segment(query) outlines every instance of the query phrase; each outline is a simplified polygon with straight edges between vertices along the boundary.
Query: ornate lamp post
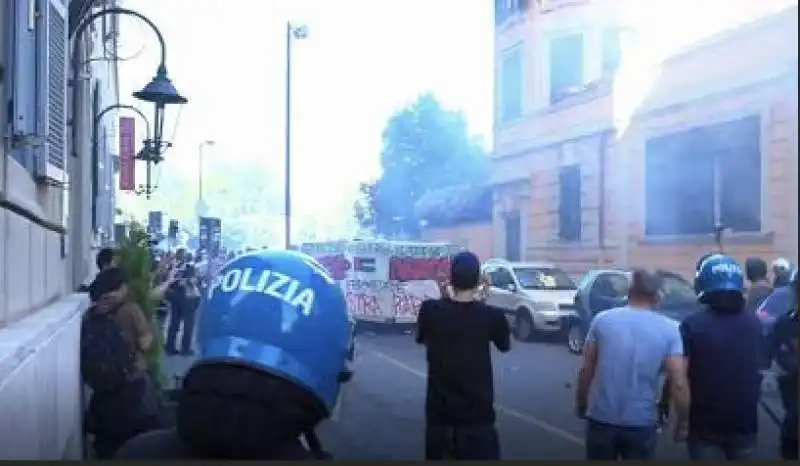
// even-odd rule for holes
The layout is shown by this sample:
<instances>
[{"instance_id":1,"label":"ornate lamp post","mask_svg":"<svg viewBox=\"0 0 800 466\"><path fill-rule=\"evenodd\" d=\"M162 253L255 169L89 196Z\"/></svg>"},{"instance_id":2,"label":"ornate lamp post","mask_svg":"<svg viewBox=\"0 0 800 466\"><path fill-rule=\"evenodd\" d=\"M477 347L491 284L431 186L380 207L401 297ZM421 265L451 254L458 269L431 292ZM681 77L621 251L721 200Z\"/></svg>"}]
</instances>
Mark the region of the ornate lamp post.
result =
<instances>
[{"instance_id":1,"label":"ornate lamp post","mask_svg":"<svg viewBox=\"0 0 800 466\"><path fill-rule=\"evenodd\" d=\"M148 25L156 35L160 45L161 58L154 77L142 90L133 93L133 97L141 101L154 103L154 116L148 137L144 142L144 149L135 157L147 164L148 175L152 164L156 164L163 160L162 149L170 143L163 141L164 118L165 108L168 105L188 103L188 99L179 94L168 77L166 65L166 44L160 31L150 19L140 13L133 10L122 8L108 8L89 15L76 27L72 38L80 36L93 21L100 17L112 15L123 15L136 17ZM78 57L78 47L81 41L73 40L73 47L71 59L72 82L73 86L77 86L80 64ZM78 158L77 147L77 120L81 119L78 109L78 99L73 99L73 123L72 140L73 156ZM149 175L147 180L142 192L149 197L153 190Z\"/></svg>"}]
</instances>

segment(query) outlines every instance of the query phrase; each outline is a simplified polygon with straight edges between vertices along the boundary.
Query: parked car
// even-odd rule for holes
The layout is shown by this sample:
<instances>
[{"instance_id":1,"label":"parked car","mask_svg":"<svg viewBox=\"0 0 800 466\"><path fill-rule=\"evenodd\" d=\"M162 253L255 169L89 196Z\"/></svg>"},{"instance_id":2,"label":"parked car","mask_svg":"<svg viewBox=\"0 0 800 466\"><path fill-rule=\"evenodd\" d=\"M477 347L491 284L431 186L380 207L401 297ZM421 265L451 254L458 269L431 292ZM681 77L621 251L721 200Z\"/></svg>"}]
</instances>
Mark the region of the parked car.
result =
<instances>
[{"instance_id":1,"label":"parked car","mask_svg":"<svg viewBox=\"0 0 800 466\"><path fill-rule=\"evenodd\" d=\"M523 341L529 340L537 333L553 333L563 331L567 328L565 324L570 316L574 314L574 298L577 287L574 281L562 270L552 264L539 262L509 262L497 259L491 259L484 264L483 273L489 285L486 294L487 304L503 309L516 339Z\"/></svg>"},{"instance_id":2,"label":"parked car","mask_svg":"<svg viewBox=\"0 0 800 466\"><path fill-rule=\"evenodd\" d=\"M600 312L626 304L631 274L629 270L615 269L600 269L587 272L579 281L574 303L576 311L569 321L566 341L568 349L575 354L581 353L590 321ZM700 309L694 289L692 284L677 273L661 270L657 272L661 278L660 302L654 310L678 323L686 317Z\"/></svg>"}]
</instances>

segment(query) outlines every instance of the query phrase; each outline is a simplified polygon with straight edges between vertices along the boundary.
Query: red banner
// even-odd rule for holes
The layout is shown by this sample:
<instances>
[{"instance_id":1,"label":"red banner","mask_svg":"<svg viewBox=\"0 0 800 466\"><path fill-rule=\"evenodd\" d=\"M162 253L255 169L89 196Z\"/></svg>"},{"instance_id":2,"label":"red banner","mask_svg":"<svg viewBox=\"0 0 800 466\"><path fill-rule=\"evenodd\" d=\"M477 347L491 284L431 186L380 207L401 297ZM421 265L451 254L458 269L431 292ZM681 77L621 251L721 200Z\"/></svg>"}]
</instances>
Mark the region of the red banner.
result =
<instances>
[{"instance_id":1,"label":"red banner","mask_svg":"<svg viewBox=\"0 0 800 466\"><path fill-rule=\"evenodd\" d=\"M119 122L119 156L120 160L119 181L119 189L123 191L131 191L135 189L135 119L128 117L120 117Z\"/></svg>"}]
</instances>

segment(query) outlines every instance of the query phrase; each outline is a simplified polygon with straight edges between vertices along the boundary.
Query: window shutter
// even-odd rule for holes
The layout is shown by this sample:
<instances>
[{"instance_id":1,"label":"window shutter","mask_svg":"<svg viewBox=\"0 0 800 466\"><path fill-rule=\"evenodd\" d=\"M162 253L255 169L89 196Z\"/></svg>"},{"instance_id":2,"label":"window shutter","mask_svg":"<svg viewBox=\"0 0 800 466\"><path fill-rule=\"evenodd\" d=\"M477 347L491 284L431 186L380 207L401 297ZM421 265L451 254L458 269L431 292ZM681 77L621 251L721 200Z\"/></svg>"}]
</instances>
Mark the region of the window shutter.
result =
<instances>
[{"instance_id":1,"label":"window shutter","mask_svg":"<svg viewBox=\"0 0 800 466\"><path fill-rule=\"evenodd\" d=\"M36 134L36 61L31 59L36 54L36 31L37 27L35 7L35 0L13 0L14 11L13 34L13 90L12 105L13 109L11 126L13 135L12 154L17 161L30 170L34 168L34 151L33 147L37 145Z\"/></svg>"},{"instance_id":2,"label":"window shutter","mask_svg":"<svg viewBox=\"0 0 800 466\"><path fill-rule=\"evenodd\" d=\"M64 175L67 146L67 85L69 49L67 10L62 0L44 0L42 15L43 21L37 38L39 71L38 78L39 92L38 107L42 116L39 122L39 130L45 141L42 153L38 160L38 175L58 181L64 181Z\"/></svg>"}]
</instances>

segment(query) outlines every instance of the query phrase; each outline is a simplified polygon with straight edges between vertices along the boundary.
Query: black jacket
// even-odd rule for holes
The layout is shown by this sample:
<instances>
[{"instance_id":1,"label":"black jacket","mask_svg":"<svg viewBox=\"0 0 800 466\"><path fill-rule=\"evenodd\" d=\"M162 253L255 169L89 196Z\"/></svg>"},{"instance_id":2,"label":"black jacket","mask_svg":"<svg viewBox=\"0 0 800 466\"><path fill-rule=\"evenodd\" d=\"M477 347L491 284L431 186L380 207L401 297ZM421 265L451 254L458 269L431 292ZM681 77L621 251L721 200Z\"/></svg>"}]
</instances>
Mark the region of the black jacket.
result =
<instances>
[{"instance_id":1,"label":"black jacket","mask_svg":"<svg viewBox=\"0 0 800 466\"><path fill-rule=\"evenodd\" d=\"M210 458L183 442L174 429L164 429L144 433L130 440L117 451L116 459L124 460L151 459L149 460L160 459L172 460L181 459L221 459L219 458ZM266 460L294 460L301 461L314 459L313 455L297 440L280 449L271 458L262 458Z\"/></svg>"}]
</instances>

